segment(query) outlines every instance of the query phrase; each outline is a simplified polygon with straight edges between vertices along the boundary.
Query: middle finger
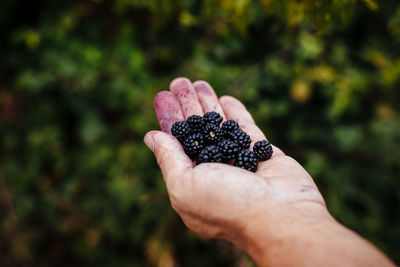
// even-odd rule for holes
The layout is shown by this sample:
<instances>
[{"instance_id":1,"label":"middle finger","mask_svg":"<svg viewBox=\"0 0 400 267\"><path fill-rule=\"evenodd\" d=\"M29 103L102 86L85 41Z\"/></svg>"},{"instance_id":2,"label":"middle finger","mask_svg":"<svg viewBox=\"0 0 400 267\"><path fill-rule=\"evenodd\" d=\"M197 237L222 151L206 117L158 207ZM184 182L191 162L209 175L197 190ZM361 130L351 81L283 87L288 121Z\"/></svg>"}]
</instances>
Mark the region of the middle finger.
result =
<instances>
[{"instance_id":1,"label":"middle finger","mask_svg":"<svg viewBox=\"0 0 400 267\"><path fill-rule=\"evenodd\" d=\"M213 89L207 82L203 81L197 81L193 83L193 87L194 87L197 93L200 102L203 108L203 111L206 112L214 111L222 115L224 121L226 120L226 116L220 104L217 96L214 90Z\"/></svg>"},{"instance_id":2,"label":"middle finger","mask_svg":"<svg viewBox=\"0 0 400 267\"><path fill-rule=\"evenodd\" d=\"M203 116L203 110L198 98L196 91L194 89L192 84L189 79L185 78L176 78L171 82L170 87L170 91L175 94L181 106L182 110L185 120L192 115L198 115Z\"/></svg>"}]
</instances>

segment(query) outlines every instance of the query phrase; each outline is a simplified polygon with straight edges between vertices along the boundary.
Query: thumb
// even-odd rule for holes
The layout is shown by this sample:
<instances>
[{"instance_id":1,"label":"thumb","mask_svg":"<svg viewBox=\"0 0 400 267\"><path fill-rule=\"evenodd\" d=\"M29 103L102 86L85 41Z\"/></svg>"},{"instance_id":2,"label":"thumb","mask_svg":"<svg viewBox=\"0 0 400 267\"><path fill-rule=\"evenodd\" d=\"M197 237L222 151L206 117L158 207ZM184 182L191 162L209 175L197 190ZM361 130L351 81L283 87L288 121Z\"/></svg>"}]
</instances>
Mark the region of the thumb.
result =
<instances>
[{"instance_id":1,"label":"thumb","mask_svg":"<svg viewBox=\"0 0 400 267\"><path fill-rule=\"evenodd\" d=\"M171 135L160 131L150 131L145 135L144 140L145 144L152 150L155 155L158 164L163 174L164 180L167 184L175 180L184 175L185 172L193 167L193 164L190 158L185 154L183 149L181 145L177 139Z\"/></svg>"}]
</instances>

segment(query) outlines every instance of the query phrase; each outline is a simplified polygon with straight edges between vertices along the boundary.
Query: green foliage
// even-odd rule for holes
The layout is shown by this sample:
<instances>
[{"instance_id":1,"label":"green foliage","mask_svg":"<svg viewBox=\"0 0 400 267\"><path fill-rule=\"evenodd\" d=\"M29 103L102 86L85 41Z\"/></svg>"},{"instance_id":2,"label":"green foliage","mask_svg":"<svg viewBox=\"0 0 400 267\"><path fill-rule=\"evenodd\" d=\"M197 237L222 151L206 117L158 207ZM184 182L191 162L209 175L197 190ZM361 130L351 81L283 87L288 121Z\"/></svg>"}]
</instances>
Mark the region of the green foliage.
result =
<instances>
[{"instance_id":1,"label":"green foliage","mask_svg":"<svg viewBox=\"0 0 400 267\"><path fill-rule=\"evenodd\" d=\"M5 0L0 5L0 27L4 41L0 42L0 204L2 216L0 222L1 266L142 266L147 265L216 266L252 263L231 246L223 242L203 239L189 232L170 207L166 191L154 158L142 142L145 132L157 127L152 105L155 92L167 88L170 80L177 76L208 80L219 94L231 94L243 100L271 141L302 163L313 176L326 200L329 209L338 220L366 237L399 263L400 215L397 211L399 206L400 136L399 96L400 74L400 5L394 0L378 4L372 0L296 1L248 0L226 1L99 0L69 1L39 1Z\"/></svg>"}]
</instances>

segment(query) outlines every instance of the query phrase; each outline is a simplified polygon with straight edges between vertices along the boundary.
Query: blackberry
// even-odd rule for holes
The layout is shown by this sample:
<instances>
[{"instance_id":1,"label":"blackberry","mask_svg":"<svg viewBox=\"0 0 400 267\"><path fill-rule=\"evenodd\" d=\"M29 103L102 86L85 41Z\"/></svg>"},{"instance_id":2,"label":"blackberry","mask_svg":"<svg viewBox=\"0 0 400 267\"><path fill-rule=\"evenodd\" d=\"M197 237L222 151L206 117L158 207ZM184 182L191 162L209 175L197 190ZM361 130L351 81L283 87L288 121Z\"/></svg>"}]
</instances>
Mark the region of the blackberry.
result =
<instances>
[{"instance_id":1,"label":"blackberry","mask_svg":"<svg viewBox=\"0 0 400 267\"><path fill-rule=\"evenodd\" d=\"M257 170L258 162L256 157L254 153L247 149L238 154L236 161L234 162L234 166L235 166L254 172Z\"/></svg>"},{"instance_id":2,"label":"blackberry","mask_svg":"<svg viewBox=\"0 0 400 267\"><path fill-rule=\"evenodd\" d=\"M230 132L232 132L238 129L239 129L239 125L236 121L232 120L228 120L224 122L223 123L221 129L223 133L225 136Z\"/></svg>"},{"instance_id":3,"label":"blackberry","mask_svg":"<svg viewBox=\"0 0 400 267\"><path fill-rule=\"evenodd\" d=\"M216 144L221 141L223 137L221 129L217 125L213 124L208 124L204 127L203 134L205 141L209 144Z\"/></svg>"},{"instance_id":4,"label":"blackberry","mask_svg":"<svg viewBox=\"0 0 400 267\"><path fill-rule=\"evenodd\" d=\"M262 141L258 141L254 144L253 148L253 152L258 159L258 160L263 161L270 159L273 153L273 150L271 145L269 141L263 140Z\"/></svg>"},{"instance_id":5,"label":"blackberry","mask_svg":"<svg viewBox=\"0 0 400 267\"><path fill-rule=\"evenodd\" d=\"M230 140L225 140L218 143L218 148L222 155L222 160L225 162L227 162L233 159L235 159L240 151L240 150L237 144Z\"/></svg>"},{"instance_id":6,"label":"blackberry","mask_svg":"<svg viewBox=\"0 0 400 267\"><path fill-rule=\"evenodd\" d=\"M222 162L222 155L217 147L218 146L212 145L205 147L200 153L197 159L196 163L199 164L209 162Z\"/></svg>"},{"instance_id":7,"label":"blackberry","mask_svg":"<svg viewBox=\"0 0 400 267\"><path fill-rule=\"evenodd\" d=\"M223 119L219 113L212 111L213 112L208 112L204 114L203 119L205 124L214 124L218 126L219 126Z\"/></svg>"},{"instance_id":8,"label":"blackberry","mask_svg":"<svg viewBox=\"0 0 400 267\"><path fill-rule=\"evenodd\" d=\"M191 134L191 131L189 126L187 122L183 121L177 121L179 122L175 122L171 128L171 132L173 136L174 136L182 143L187 136Z\"/></svg>"},{"instance_id":9,"label":"blackberry","mask_svg":"<svg viewBox=\"0 0 400 267\"><path fill-rule=\"evenodd\" d=\"M195 133L187 137L185 141L183 143L183 147L186 154L191 157L197 156L199 153L204 147L204 140L203 135L199 133Z\"/></svg>"},{"instance_id":10,"label":"blackberry","mask_svg":"<svg viewBox=\"0 0 400 267\"><path fill-rule=\"evenodd\" d=\"M197 115L193 115L189 117L188 116L187 122L193 133L198 133L202 132L203 127L204 123L203 122L203 118L201 116Z\"/></svg>"},{"instance_id":11,"label":"blackberry","mask_svg":"<svg viewBox=\"0 0 400 267\"><path fill-rule=\"evenodd\" d=\"M237 144L241 150L249 148L251 143L250 136L246 133L240 129L238 129L230 133L229 131L227 134L227 138Z\"/></svg>"}]
</instances>

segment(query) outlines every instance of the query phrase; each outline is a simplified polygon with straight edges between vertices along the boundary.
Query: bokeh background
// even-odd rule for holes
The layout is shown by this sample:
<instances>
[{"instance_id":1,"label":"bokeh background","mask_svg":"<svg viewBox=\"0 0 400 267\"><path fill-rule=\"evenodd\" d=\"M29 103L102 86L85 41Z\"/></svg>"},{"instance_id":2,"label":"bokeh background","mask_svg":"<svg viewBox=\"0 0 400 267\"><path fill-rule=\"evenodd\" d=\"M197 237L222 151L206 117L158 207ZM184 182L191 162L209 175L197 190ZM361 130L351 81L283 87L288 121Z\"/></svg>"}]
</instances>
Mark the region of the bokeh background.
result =
<instances>
[{"instance_id":1,"label":"bokeh background","mask_svg":"<svg viewBox=\"0 0 400 267\"><path fill-rule=\"evenodd\" d=\"M0 266L253 266L251 260L228 243L199 237L190 232L170 207L165 187L153 156L142 142L145 131L158 128L153 109L153 97L160 90L167 89L172 78L181 76L209 81L219 95L230 94L243 101L272 142L302 163L315 179L334 217L372 242L400 265L400 115L400 3L395 0L380 1L370 0L278 0L81 0L45 1L2 0L0 8Z\"/></svg>"}]
</instances>

